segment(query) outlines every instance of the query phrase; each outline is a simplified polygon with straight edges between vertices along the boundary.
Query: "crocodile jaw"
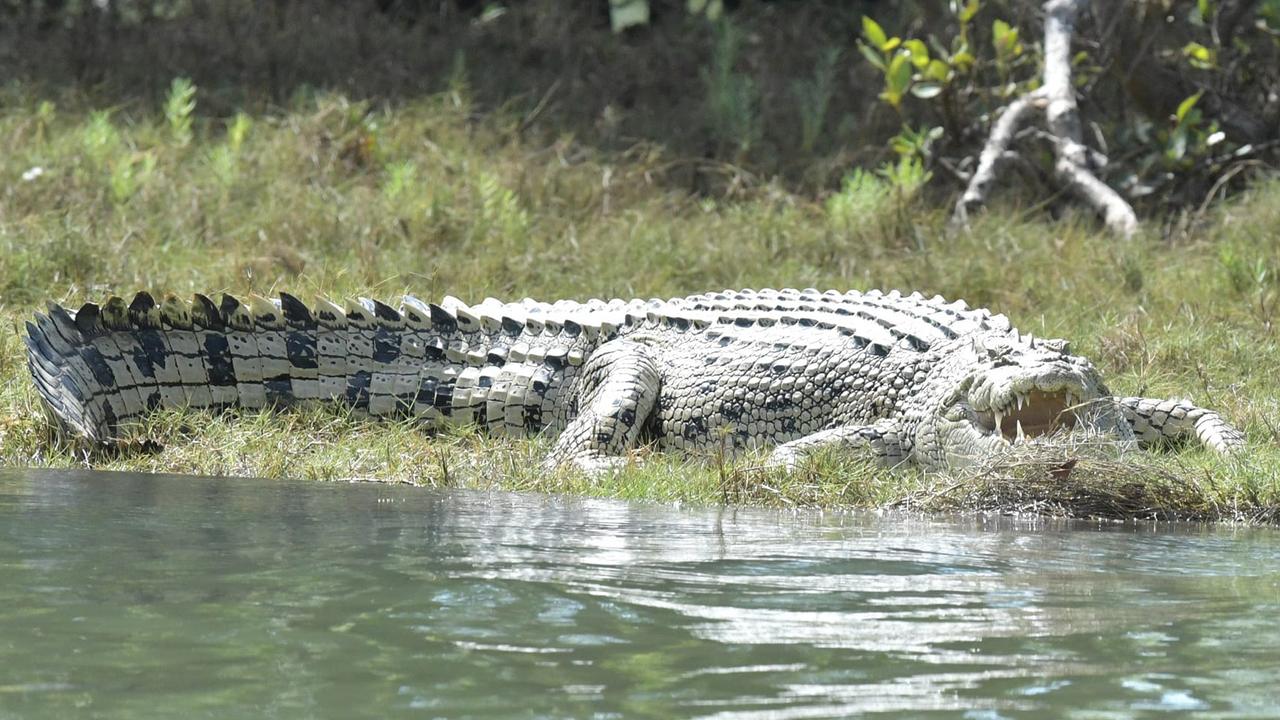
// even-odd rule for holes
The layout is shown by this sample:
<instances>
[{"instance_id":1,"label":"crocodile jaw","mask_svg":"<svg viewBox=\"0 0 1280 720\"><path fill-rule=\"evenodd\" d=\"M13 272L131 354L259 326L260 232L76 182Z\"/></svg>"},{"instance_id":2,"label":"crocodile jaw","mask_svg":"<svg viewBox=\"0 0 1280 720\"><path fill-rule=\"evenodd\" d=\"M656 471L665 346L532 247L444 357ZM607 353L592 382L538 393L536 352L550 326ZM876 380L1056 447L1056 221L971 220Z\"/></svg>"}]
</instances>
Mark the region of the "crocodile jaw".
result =
<instances>
[{"instance_id":1,"label":"crocodile jaw","mask_svg":"<svg viewBox=\"0 0 1280 720\"><path fill-rule=\"evenodd\" d=\"M972 464L983 458L990 458L1015 445L1069 431L1087 421L1080 411L1101 395L1080 384L1052 383L1010 391L1006 396L993 400L986 398L965 398L947 408L938 426L938 438L941 442L945 464L953 466Z\"/></svg>"},{"instance_id":2,"label":"crocodile jaw","mask_svg":"<svg viewBox=\"0 0 1280 720\"><path fill-rule=\"evenodd\" d=\"M1077 419L1073 409L1081 406L1080 393L1081 387L1045 388L1037 387L1023 391L1011 391L1009 399L981 405L970 401L971 423L983 433L997 436L1010 444L1028 439L1049 435L1062 430L1068 430L1076 425Z\"/></svg>"},{"instance_id":3,"label":"crocodile jaw","mask_svg":"<svg viewBox=\"0 0 1280 720\"><path fill-rule=\"evenodd\" d=\"M1108 411L1110 394L1093 365L1083 358L1065 353L1052 346L1038 345L1000 338L993 353L978 343L973 355L960 353L977 367L963 376L941 404L932 425L933 463L951 466L968 465L999 454L1014 445L1052 436L1081 427L1126 437L1126 430L1116 413Z\"/></svg>"}]
</instances>

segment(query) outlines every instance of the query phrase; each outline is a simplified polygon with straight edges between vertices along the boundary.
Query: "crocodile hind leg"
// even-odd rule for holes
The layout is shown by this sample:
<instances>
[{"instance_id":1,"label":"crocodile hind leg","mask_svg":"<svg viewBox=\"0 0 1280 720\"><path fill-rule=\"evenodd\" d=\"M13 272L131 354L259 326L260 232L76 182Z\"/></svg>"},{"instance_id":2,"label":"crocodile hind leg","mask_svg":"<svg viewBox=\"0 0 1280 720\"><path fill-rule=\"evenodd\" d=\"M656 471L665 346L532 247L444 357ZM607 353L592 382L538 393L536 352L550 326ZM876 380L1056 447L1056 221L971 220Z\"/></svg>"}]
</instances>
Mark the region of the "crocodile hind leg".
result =
<instances>
[{"instance_id":1,"label":"crocodile hind leg","mask_svg":"<svg viewBox=\"0 0 1280 720\"><path fill-rule=\"evenodd\" d=\"M907 454L903 447L901 429L895 421L882 420L870 425L843 426L817 432L780 445L771 453L766 465L793 470L804 457L826 448L846 448L869 449L878 462L885 466L895 466L907 460Z\"/></svg>"},{"instance_id":2,"label":"crocodile hind leg","mask_svg":"<svg viewBox=\"0 0 1280 720\"><path fill-rule=\"evenodd\" d=\"M1243 447L1245 438L1243 434L1224 420L1218 413L1183 400L1130 397L1116 397L1115 401L1121 412L1132 427L1140 446L1146 448L1170 442L1177 443L1194 440L1222 455L1229 455Z\"/></svg>"},{"instance_id":3,"label":"crocodile hind leg","mask_svg":"<svg viewBox=\"0 0 1280 720\"><path fill-rule=\"evenodd\" d=\"M656 361L645 346L626 340L612 340L596 350L583 368L575 395L570 402L577 406L577 415L569 420L544 463L547 470L565 466L574 466L589 474L598 474L625 464L625 453L634 447L643 427L658 398L660 387L660 377Z\"/></svg>"}]
</instances>

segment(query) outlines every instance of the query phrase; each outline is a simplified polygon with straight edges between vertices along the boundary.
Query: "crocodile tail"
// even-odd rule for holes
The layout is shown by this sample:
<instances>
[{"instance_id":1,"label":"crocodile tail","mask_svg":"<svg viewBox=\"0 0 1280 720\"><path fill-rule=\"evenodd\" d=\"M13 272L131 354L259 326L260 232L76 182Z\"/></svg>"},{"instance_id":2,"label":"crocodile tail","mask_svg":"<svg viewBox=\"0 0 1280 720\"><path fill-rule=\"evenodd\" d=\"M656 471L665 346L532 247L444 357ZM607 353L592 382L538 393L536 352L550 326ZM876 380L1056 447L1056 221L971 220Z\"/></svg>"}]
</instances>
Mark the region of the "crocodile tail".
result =
<instances>
[{"instance_id":1,"label":"crocodile tail","mask_svg":"<svg viewBox=\"0 0 1280 720\"><path fill-rule=\"evenodd\" d=\"M373 414L401 413L434 416L437 406L450 400L446 386L422 375L434 365L438 375L451 334L459 333L468 319L446 309L407 298L401 312L370 299L351 300L344 309L328 301L317 301L314 310L284 292L277 301L254 296L245 302L225 294L217 304L200 294L190 304L170 294L160 302L144 291L128 302L114 296L102 305L88 303L73 311L52 303L25 325L29 368L44 404L68 434L103 444L122 438L124 428L151 410L174 407L216 408L233 407L255 408L311 400L338 400Z\"/></svg>"}]
</instances>

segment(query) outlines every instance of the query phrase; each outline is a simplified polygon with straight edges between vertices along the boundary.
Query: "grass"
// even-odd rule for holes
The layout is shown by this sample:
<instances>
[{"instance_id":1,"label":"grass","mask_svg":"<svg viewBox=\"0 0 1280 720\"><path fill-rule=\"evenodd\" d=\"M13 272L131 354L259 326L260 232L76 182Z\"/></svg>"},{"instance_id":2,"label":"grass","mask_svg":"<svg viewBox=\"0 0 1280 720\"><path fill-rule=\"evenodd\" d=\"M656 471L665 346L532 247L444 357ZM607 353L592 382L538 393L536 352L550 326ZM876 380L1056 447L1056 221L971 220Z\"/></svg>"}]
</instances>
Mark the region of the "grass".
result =
<instances>
[{"instance_id":1,"label":"grass","mask_svg":"<svg viewBox=\"0 0 1280 720\"><path fill-rule=\"evenodd\" d=\"M229 0L174 3L111 2L100 8L81 3L0 5L0 78L57 93L68 87L89 87L109 104L158 103L177 75L191 78L200 88L201 113L220 115L278 105L325 87L357 98L404 99L445 91L465 72L471 92L485 107L507 107L543 123L566 129L595 146L623 150L639 138L679 150L682 156L735 160L809 188L838 183L851 152L863 159L887 154L878 148L901 127L901 117L879 103L865 101L880 91L881 76L851 51L832 61L831 53L850 51L862 8L846 3L742 3L732 11L734 31L684 10L679 2L652 13L650 25L618 35L610 29L608 1L571 3L550 0L520 2L352 3L276 0L269 7ZM891 28L928 17L941 33L948 17L941 0L931 0L938 12L882 6L876 16ZM717 187L720 177L702 163L685 163L667 173L694 187Z\"/></svg>"},{"instance_id":2,"label":"grass","mask_svg":"<svg viewBox=\"0 0 1280 720\"><path fill-rule=\"evenodd\" d=\"M1022 510L1065 515L1272 521L1280 504L1280 404L1276 304L1280 299L1280 182L1264 182L1168 239L1148 235L1121 246L1086 216L1045 220L1033 209L1006 206L979 218L966 233L947 227L945 209L928 207L870 175L825 196L801 196L729 166L717 166L730 190L715 196L692 194L669 179L687 160L642 143L621 154L592 150L568 136L538 136L518 114L477 114L461 81L449 93L387 107L322 94L271 112L210 121L192 115L190 88L178 82L166 107L95 108L72 97L56 106L10 86L0 98L0 214L0 310L9 329L0 336L0 463L18 465L378 481L596 495L661 502L733 503L834 508L900 506L929 510ZM118 453L89 455L52 437L26 373L20 323L49 299L71 304L142 289L377 296L524 297L671 296L717 287L905 288L962 299L1006 313L1023 332L1071 338L1075 351L1093 358L1118 393L1186 397L1215 408L1247 430L1251 450L1229 462L1195 449L1122 458L1083 450L1065 475L1062 455L1014 455L977 474L885 473L854 456L821 455L790 475L758 469L758 458L691 458L645 453L643 464L601 481L536 472L544 441L494 442L465 429L429 437L410 422L374 422L331 408L215 415L176 411L151 417L134 445Z\"/></svg>"}]
</instances>

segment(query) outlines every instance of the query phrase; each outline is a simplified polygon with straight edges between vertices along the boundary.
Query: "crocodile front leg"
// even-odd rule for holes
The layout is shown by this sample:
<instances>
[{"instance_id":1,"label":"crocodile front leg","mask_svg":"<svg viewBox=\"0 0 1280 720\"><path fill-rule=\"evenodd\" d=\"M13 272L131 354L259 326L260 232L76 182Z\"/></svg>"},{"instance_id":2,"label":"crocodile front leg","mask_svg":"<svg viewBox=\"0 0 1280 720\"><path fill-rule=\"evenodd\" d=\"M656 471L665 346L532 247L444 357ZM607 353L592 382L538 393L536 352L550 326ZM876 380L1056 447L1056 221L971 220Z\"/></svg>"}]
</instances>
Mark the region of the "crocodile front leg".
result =
<instances>
[{"instance_id":1,"label":"crocodile front leg","mask_svg":"<svg viewBox=\"0 0 1280 720\"><path fill-rule=\"evenodd\" d=\"M626 462L624 454L635 446L642 428L659 397L660 379L658 366L647 347L621 338L605 343L594 352L582 371L575 396L567 399L579 409L560 435L544 463L544 468L550 470L571 464L589 474L597 474L620 466Z\"/></svg>"},{"instance_id":2,"label":"crocodile front leg","mask_svg":"<svg viewBox=\"0 0 1280 720\"><path fill-rule=\"evenodd\" d=\"M804 457L826 448L868 448L879 463L885 466L895 466L907 460L907 453L903 448L901 428L896 421L882 420L870 425L844 426L820 431L780 445L770 455L767 466L784 468L789 471L794 469Z\"/></svg>"},{"instance_id":3,"label":"crocodile front leg","mask_svg":"<svg viewBox=\"0 0 1280 720\"><path fill-rule=\"evenodd\" d=\"M1218 413L1182 400L1132 397L1116 397L1115 401L1125 418L1132 427L1141 448L1148 448L1165 443L1195 440L1222 455L1229 455L1242 448L1245 440L1243 433L1226 422Z\"/></svg>"}]
</instances>

